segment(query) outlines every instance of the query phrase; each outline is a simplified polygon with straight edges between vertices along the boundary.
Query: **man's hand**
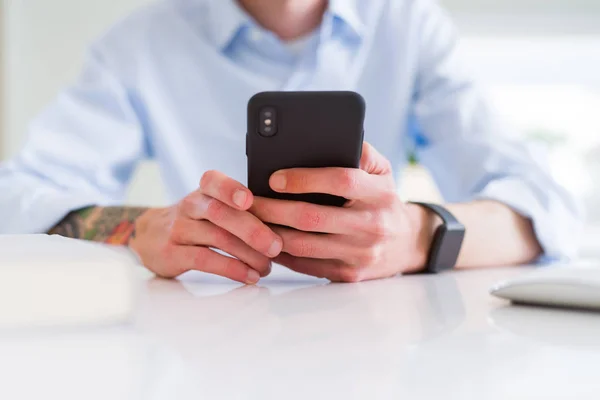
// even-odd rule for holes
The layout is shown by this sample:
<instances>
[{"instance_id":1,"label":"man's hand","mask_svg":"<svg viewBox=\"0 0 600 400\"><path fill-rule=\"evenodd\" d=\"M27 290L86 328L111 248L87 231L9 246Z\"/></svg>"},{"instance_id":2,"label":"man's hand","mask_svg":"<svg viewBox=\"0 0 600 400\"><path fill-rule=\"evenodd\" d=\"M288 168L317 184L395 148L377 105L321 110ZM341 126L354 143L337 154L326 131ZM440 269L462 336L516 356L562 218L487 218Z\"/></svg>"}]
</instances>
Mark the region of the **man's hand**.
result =
<instances>
[{"instance_id":1,"label":"man's hand","mask_svg":"<svg viewBox=\"0 0 600 400\"><path fill-rule=\"evenodd\" d=\"M403 203L397 195L390 163L372 147L365 143L360 169L325 168L321 169L295 169L278 171L271 177L270 184L273 190L283 193L322 193L341 196L350 200L345 208L321 206L306 203L256 198L250 211L263 221L276 225L272 229L283 238L283 253L275 260L297 272L343 282L353 282L394 276L399 273L419 271L424 268L436 220L419 206Z\"/></svg>"},{"instance_id":2,"label":"man's hand","mask_svg":"<svg viewBox=\"0 0 600 400\"><path fill-rule=\"evenodd\" d=\"M253 194L246 187L218 172L212 171L206 173L202 178L199 189L186 197L178 204L170 208L149 210L136 219L136 232L129 245L140 257L144 265L159 276L171 278L191 270L197 270L219 275L241 282L255 284L261 277L269 274L271 269L271 259L279 255L282 249L282 239L248 210L254 202ZM231 258L215 252L211 248L219 249L235 257Z\"/></svg>"}]
</instances>

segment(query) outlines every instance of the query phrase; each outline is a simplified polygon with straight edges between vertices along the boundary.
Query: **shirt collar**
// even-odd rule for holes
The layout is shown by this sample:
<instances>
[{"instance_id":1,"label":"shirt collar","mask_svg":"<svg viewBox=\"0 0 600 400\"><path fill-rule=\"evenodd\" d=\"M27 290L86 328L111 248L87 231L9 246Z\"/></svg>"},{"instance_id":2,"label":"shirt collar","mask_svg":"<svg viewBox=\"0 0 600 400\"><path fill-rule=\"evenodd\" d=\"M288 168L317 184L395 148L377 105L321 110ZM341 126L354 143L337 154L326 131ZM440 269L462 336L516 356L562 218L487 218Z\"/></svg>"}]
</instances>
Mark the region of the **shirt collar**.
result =
<instances>
[{"instance_id":1,"label":"shirt collar","mask_svg":"<svg viewBox=\"0 0 600 400\"><path fill-rule=\"evenodd\" d=\"M251 17L240 7L236 0L207 0L209 7L209 16L208 21L210 25L210 35L216 46L222 50L226 49L243 29L251 25L252 21ZM358 38L362 38L365 30L365 22L361 16L357 3L361 0L329 0L329 4L328 13L340 21L352 31Z\"/></svg>"},{"instance_id":2,"label":"shirt collar","mask_svg":"<svg viewBox=\"0 0 600 400\"><path fill-rule=\"evenodd\" d=\"M335 17L341 20L345 25L349 27L358 38L362 38L365 31L365 22L361 15L358 4L361 0L329 0L329 12Z\"/></svg>"},{"instance_id":3,"label":"shirt collar","mask_svg":"<svg viewBox=\"0 0 600 400\"><path fill-rule=\"evenodd\" d=\"M209 16L208 21L210 25L210 35L216 46L222 50L228 47L241 30L250 24L251 19L235 0L207 0L209 4Z\"/></svg>"}]
</instances>

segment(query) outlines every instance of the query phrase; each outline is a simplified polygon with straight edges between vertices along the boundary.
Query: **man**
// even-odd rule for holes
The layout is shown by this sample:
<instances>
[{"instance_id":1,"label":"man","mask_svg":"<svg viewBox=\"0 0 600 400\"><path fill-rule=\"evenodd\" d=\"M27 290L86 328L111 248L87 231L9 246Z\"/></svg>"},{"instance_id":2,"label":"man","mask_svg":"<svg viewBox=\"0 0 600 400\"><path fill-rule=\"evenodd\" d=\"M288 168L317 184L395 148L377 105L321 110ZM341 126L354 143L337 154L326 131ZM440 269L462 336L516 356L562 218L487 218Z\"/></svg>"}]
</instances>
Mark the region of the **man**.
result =
<instances>
[{"instance_id":1,"label":"man","mask_svg":"<svg viewBox=\"0 0 600 400\"><path fill-rule=\"evenodd\" d=\"M20 155L0 168L2 233L50 232L77 238L129 245L149 269L162 277L175 277L189 270L201 270L250 284L269 274L272 259L298 272L348 283L426 270L434 231L441 222L428 207L404 203L396 196L394 176L405 160L409 121L414 121L427 144L419 153L419 160L431 170L448 204L443 205L467 228L456 266L462 268L519 264L534 261L541 255L555 258L573 255L575 244L576 208L570 198L520 144L506 137L458 59L454 29L444 12L431 0L167 0L149 6L117 25L91 47L86 65L78 82L59 97L32 125L29 139ZM346 207L339 209L299 203L255 198L244 185L246 171L244 150L246 101L257 92L269 90L342 90L358 91L367 99L366 143L360 170L328 169L279 171L270 179L274 191L297 193L326 192L351 199ZM137 162L143 158L157 159L175 206L158 209L121 207L125 188ZM211 249L221 249L233 259Z\"/></svg>"}]
</instances>

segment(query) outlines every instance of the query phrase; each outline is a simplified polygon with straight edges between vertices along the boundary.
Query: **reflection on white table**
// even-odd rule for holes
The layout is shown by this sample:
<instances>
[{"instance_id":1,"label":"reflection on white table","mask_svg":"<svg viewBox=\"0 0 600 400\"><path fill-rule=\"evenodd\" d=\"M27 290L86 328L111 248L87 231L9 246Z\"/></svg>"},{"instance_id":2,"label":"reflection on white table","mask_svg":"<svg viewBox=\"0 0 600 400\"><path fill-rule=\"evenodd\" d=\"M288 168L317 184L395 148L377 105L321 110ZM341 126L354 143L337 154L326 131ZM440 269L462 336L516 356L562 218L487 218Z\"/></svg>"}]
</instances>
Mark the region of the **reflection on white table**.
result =
<instances>
[{"instance_id":1,"label":"reflection on white table","mask_svg":"<svg viewBox=\"0 0 600 400\"><path fill-rule=\"evenodd\" d=\"M189 274L174 282L148 278L135 322L128 326L109 329L62 333L3 334L0 338L0 399L54 398L59 399L325 399L598 399L600 393L597 367L600 363L600 314L514 307L487 294L491 284L523 272L522 267L451 273L434 276L411 276L351 285L333 284L278 268L257 287L243 287L226 280L201 274Z\"/></svg>"}]
</instances>

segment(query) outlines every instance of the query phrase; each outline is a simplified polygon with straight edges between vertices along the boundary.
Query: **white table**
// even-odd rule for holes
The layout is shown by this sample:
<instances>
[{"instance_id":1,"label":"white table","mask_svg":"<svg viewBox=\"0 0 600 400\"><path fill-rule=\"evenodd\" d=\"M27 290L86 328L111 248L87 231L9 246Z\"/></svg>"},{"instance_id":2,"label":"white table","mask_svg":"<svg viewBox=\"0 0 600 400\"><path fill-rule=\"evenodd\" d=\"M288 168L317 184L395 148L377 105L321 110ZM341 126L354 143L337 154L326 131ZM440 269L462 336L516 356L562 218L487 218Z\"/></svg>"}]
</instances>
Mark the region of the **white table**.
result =
<instances>
[{"instance_id":1,"label":"white table","mask_svg":"<svg viewBox=\"0 0 600 400\"><path fill-rule=\"evenodd\" d=\"M136 399L471 399L600 399L600 314L514 307L487 295L490 284L524 271L520 268L457 272L434 276L412 276L352 285L331 284L278 269L258 287L241 287L230 282L197 274L185 276L182 281L144 280L144 293L135 322L131 326L74 332L17 333L0 336L0 399L101 399L105 400Z\"/></svg>"}]
</instances>

